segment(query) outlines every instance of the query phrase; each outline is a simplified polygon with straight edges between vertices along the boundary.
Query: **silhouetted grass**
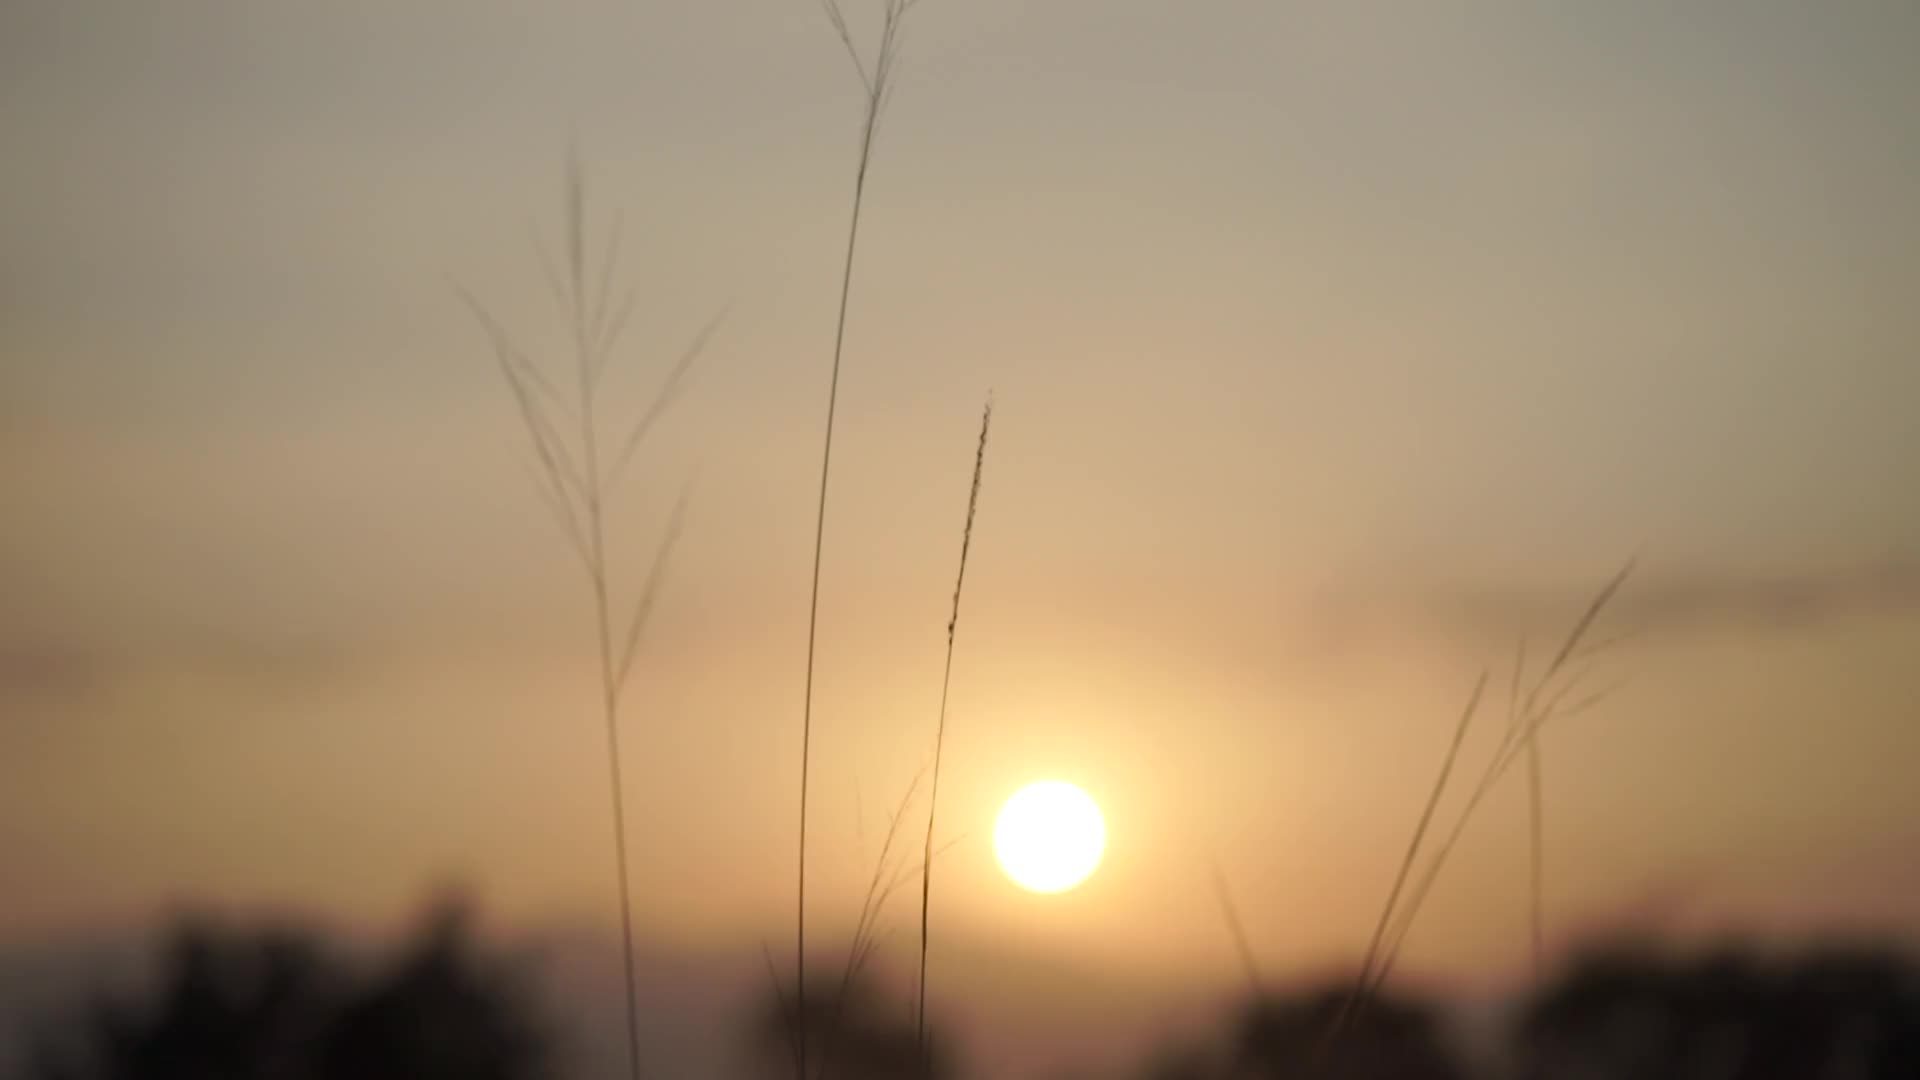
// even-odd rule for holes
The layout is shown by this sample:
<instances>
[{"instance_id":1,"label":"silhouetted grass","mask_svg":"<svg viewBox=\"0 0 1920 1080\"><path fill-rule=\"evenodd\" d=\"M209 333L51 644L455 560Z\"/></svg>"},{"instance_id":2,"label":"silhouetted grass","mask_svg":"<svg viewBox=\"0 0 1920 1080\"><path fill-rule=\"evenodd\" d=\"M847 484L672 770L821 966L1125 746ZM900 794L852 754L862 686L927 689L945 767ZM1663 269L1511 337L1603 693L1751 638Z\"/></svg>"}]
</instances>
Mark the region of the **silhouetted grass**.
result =
<instances>
[{"instance_id":1,"label":"silhouetted grass","mask_svg":"<svg viewBox=\"0 0 1920 1080\"><path fill-rule=\"evenodd\" d=\"M648 403L611 442L602 428L602 383L634 305L631 289L616 303L613 292L619 264L620 234L617 226L589 282L585 183L577 155L569 155L565 185L565 262L559 271L542 248L538 253L548 288L567 323L571 345L571 387L552 376L515 344L507 330L470 291L456 285L456 292L484 330L533 451L538 493L586 575L594 615L602 718L604 725L623 949L629 1076L640 1077L636 984L619 718L643 630L651 614L684 518L685 492L675 507L663 538L623 618L617 622L605 517L616 483L685 385L686 376L720 322L710 322L671 367Z\"/></svg>"},{"instance_id":2,"label":"silhouetted grass","mask_svg":"<svg viewBox=\"0 0 1920 1080\"><path fill-rule=\"evenodd\" d=\"M899 56L900 34L906 15L920 0L885 0L878 43L870 61L863 56L838 0L820 0L823 9L844 47L865 92L863 120L847 238L824 425L810 591L801 750L796 896L795 986L797 1013L805 1015L806 891L807 818L810 774L811 727L817 638L820 580L838 393L865 190L880 122L891 95L891 78ZM795 1039L795 1065L797 1080L807 1080L806 1040Z\"/></svg>"},{"instance_id":3,"label":"silhouetted grass","mask_svg":"<svg viewBox=\"0 0 1920 1080\"><path fill-rule=\"evenodd\" d=\"M1511 684L1507 723L1497 747L1452 826L1408 890L1407 885L1422 850L1437 807L1449 783L1461 745L1484 696L1489 674L1481 673L1458 722L1443 763L1400 864L1353 989L1322 1043L1323 1057L1379 991L1392 970L1421 907L1476 809L1522 753L1532 754L1544 725L1555 719L1566 720L1597 705L1620 687L1617 683L1568 701L1594 670L1591 661L1607 644L1581 649L1597 620L1628 578L1636 564L1630 559L1594 596L1546 668L1524 697L1519 693L1524 679L1524 642L1518 650ZM1535 964L1538 968L1544 943L1541 894L1540 790L1537 783L1530 787L1530 828L1533 860L1529 869Z\"/></svg>"},{"instance_id":4,"label":"silhouetted grass","mask_svg":"<svg viewBox=\"0 0 1920 1080\"><path fill-rule=\"evenodd\" d=\"M938 796L956 632L983 475L993 409L990 395L983 409L970 487L949 623L932 769L932 779L921 869L921 895L918 984L915 1026L926 1072L931 1070L930 1048L926 1040L927 949L929 936L931 867Z\"/></svg>"}]
</instances>

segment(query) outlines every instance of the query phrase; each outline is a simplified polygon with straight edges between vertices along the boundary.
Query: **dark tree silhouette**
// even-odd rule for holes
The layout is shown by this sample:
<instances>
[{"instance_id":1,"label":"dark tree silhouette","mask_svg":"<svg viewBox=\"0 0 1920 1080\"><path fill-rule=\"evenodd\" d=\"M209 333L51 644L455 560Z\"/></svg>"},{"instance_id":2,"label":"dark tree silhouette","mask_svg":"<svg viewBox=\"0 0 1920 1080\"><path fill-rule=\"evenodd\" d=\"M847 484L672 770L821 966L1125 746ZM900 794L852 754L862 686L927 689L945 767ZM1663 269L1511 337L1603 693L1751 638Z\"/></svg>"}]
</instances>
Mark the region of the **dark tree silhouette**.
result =
<instances>
[{"instance_id":1,"label":"dark tree silhouette","mask_svg":"<svg viewBox=\"0 0 1920 1080\"><path fill-rule=\"evenodd\" d=\"M479 955L473 947L468 912L452 905L435 911L417 940L396 963L348 1002L333 1024L326 1045L327 1076L379 1080L529 1080L549 1074L549 1045L514 972Z\"/></svg>"},{"instance_id":2,"label":"dark tree silhouette","mask_svg":"<svg viewBox=\"0 0 1920 1080\"><path fill-rule=\"evenodd\" d=\"M146 999L108 998L83 1007L74 1023L42 1040L28 1071L37 1080L348 1080L537 1080L547 1075L548 1042L511 972L476 955L463 905L451 901L436 908L420 934L391 967L363 976L327 955L313 934L287 930L256 932L223 929L210 921L192 920L174 928L165 946L159 979Z\"/></svg>"},{"instance_id":3,"label":"dark tree silhouette","mask_svg":"<svg viewBox=\"0 0 1920 1080\"><path fill-rule=\"evenodd\" d=\"M102 999L86 1008L70 1030L47 1036L39 1046L32 1072L44 1080L150 1080L229 1077L239 1080L304 1080L321 1076L316 1067L330 1017L345 995L345 979L307 939L286 932L230 933L197 919L178 926L165 946L162 973L149 1003Z\"/></svg>"},{"instance_id":4,"label":"dark tree silhouette","mask_svg":"<svg viewBox=\"0 0 1920 1080\"><path fill-rule=\"evenodd\" d=\"M1767 962L1749 953L1724 951L1690 959L1666 957L1647 949L1616 945L1585 953L1527 1009L1516 1039L1522 1076L1534 1080L1561 1078L1680 1080L1709 1076L1726 1080L1794 1080L1841 1076L1853 1080L1907 1080L1920 1074L1920 982L1913 968L1892 952L1828 948L1783 961Z\"/></svg>"}]
</instances>

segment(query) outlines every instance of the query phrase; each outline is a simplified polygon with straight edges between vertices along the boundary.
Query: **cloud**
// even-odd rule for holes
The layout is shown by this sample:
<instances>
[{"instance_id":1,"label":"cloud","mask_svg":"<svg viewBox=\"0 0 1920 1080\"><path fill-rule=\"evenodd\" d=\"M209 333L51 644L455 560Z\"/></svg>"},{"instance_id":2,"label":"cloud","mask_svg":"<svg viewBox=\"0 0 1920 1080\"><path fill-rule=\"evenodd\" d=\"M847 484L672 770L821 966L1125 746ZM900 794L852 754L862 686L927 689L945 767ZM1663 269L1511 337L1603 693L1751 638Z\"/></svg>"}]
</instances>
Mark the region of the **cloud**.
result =
<instances>
[{"instance_id":1,"label":"cloud","mask_svg":"<svg viewBox=\"0 0 1920 1080\"><path fill-rule=\"evenodd\" d=\"M104 695L135 679L158 673L194 676L264 692L283 692L339 685L369 659L362 652L339 642L261 636L248 638L205 636L174 645L147 650L125 647L79 645L68 642L22 638L0 641L0 700L80 701Z\"/></svg>"},{"instance_id":2,"label":"cloud","mask_svg":"<svg viewBox=\"0 0 1920 1080\"><path fill-rule=\"evenodd\" d=\"M1834 570L1771 574L1694 572L1643 568L1630 577L1611 603L1595 633L1600 638L1714 630L1800 632L1849 618L1906 618L1920 613L1920 561L1899 560ZM1410 628L1438 629L1511 644L1516 638L1558 634L1577 618L1603 579L1598 573L1590 583L1528 586L1427 583L1378 583L1362 591L1342 591L1320 610L1322 621L1336 618L1346 624L1389 626L1404 619Z\"/></svg>"},{"instance_id":3,"label":"cloud","mask_svg":"<svg viewBox=\"0 0 1920 1080\"><path fill-rule=\"evenodd\" d=\"M1653 579L1633 583L1622 597L1623 617L1649 629L1719 625L1797 630L1842 618L1865 616L1897 617L1920 612L1920 564L1898 562L1831 573L1788 576L1723 578L1702 577Z\"/></svg>"}]
</instances>

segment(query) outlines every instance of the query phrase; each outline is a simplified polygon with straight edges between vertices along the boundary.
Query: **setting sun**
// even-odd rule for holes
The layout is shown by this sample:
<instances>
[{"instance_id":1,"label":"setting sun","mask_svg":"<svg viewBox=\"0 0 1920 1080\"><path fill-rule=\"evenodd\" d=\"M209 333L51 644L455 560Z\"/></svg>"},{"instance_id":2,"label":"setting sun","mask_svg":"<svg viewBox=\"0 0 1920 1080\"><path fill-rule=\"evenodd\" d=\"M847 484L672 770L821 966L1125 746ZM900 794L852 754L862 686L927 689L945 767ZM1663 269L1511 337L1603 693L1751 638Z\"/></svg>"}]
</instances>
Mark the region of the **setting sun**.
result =
<instances>
[{"instance_id":1,"label":"setting sun","mask_svg":"<svg viewBox=\"0 0 1920 1080\"><path fill-rule=\"evenodd\" d=\"M1074 888L1090 876L1100 861L1106 841L1105 824L1099 808L1087 794L1075 786L1059 781L1042 781L1023 788L1009 798L998 816L994 834L995 854L1008 877L1023 888L1038 893L1058 893Z\"/></svg>"}]
</instances>

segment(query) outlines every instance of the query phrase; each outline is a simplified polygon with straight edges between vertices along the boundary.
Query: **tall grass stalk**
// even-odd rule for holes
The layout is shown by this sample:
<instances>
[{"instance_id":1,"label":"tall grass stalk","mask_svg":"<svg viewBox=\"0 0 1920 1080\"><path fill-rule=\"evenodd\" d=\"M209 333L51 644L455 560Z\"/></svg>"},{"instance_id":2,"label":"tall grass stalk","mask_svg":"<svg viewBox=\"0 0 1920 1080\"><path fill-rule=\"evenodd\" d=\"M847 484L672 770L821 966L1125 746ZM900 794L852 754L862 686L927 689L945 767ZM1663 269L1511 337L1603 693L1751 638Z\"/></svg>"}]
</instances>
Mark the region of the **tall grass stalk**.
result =
<instances>
[{"instance_id":1,"label":"tall grass stalk","mask_svg":"<svg viewBox=\"0 0 1920 1080\"><path fill-rule=\"evenodd\" d=\"M1537 728L1532 736L1526 739L1529 787L1529 883L1532 948L1532 973L1536 983L1543 977L1545 964L1544 843L1544 753ZM1535 709L1549 682L1572 661L1605 650L1611 643L1607 641L1593 642L1582 648L1595 621L1633 571L1635 560L1630 559L1596 596L1568 636L1542 678L1529 695L1526 709ZM1523 678L1524 640L1516 655L1514 681L1515 693Z\"/></svg>"},{"instance_id":2,"label":"tall grass stalk","mask_svg":"<svg viewBox=\"0 0 1920 1080\"><path fill-rule=\"evenodd\" d=\"M571 354L570 381L554 377L517 345L504 326L470 291L455 285L457 294L484 331L530 444L537 490L585 575L593 609L598 662L598 696L605 735L613 840L622 939L629 1076L636 1080L641 1076L620 717L642 637L680 534L686 500L684 490L641 583L624 605L616 600L606 515L618 482L654 428L685 388L686 377L720 322L718 318L701 331L671 367L644 408L619 428L616 442L603 427L603 382L634 306L635 293L630 289L615 297L620 250L618 225L590 277L585 182L577 154L569 156L565 183L564 266L557 271L543 247L539 253L547 286L566 323Z\"/></svg>"},{"instance_id":3,"label":"tall grass stalk","mask_svg":"<svg viewBox=\"0 0 1920 1080\"><path fill-rule=\"evenodd\" d=\"M1630 574L1634 564L1630 561L1598 592L1553 659L1526 696L1453 826L1429 861L1409 902L1396 919L1396 928L1371 987L1375 992L1390 972L1419 909L1478 806L1551 720L1568 720L1604 702L1624 685L1620 681L1574 698L1594 669L1589 663L1576 668L1568 667L1593 625Z\"/></svg>"},{"instance_id":4,"label":"tall grass stalk","mask_svg":"<svg viewBox=\"0 0 1920 1080\"><path fill-rule=\"evenodd\" d=\"M1347 997L1322 1043L1320 1053L1322 1057L1330 1050L1371 991L1373 974L1378 967L1383 947L1409 877L1452 773L1460 751L1483 696L1488 676L1482 671L1457 722L1437 777L1431 788L1394 879L1370 940L1354 988Z\"/></svg>"},{"instance_id":5,"label":"tall grass stalk","mask_svg":"<svg viewBox=\"0 0 1920 1080\"><path fill-rule=\"evenodd\" d=\"M1520 692L1525 659L1524 642L1516 657L1506 726L1492 756L1440 844L1426 860L1418 877L1410 876L1421 855L1434 812L1448 784L1459 747L1484 694L1488 675L1482 674L1457 727L1438 778L1428 798L1383 909L1353 992L1349 995L1322 1044L1321 1057L1359 1017L1390 975L1419 911L1438 876L1477 808L1519 757L1535 748L1542 729L1552 720L1565 721L1602 703L1624 685L1618 682L1576 697L1594 668L1591 662L1610 642L1586 645L1592 628L1634 570L1635 560L1629 560L1594 596L1545 669L1523 697ZM1539 801L1537 788L1530 793L1535 850L1530 870L1535 918L1533 939L1536 965L1542 963L1544 939L1540 924Z\"/></svg>"},{"instance_id":6,"label":"tall grass stalk","mask_svg":"<svg viewBox=\"0 0 1920 1080\"><path fill-rule=\"evenodd\" d=\"M932 1065L931 1048L926 1037L927 962L930 921L931 870L938 797L957 625L980 493L993 409L991 394L982 413L947 633L946 650L937 723L930 792L921 868L921 894L916 1036L924 1071L930 1074Z\"/></svg>"},{"instance_id":7,"label":"tall grass stalk","mask_svg":"<svg viewBox=\"0 0 1920 1080\"><path fill-rule=\"evenodd\" d=\"M805 1015L806 905L807 833L811 738L821 570L838 392L864 197L878 131L889 101L905 17L920 0L885 0L879 39L870 59L861 52L838 0L819 0L823 10L844 47L864 90L863 122L854 181L824 425L809 603L807 653L803 700L796 883L795 982L798 1014ZM799 1038L794 1045L796 1077L807 1079L807 1040Z\"/></svg>"}]
</instances>

